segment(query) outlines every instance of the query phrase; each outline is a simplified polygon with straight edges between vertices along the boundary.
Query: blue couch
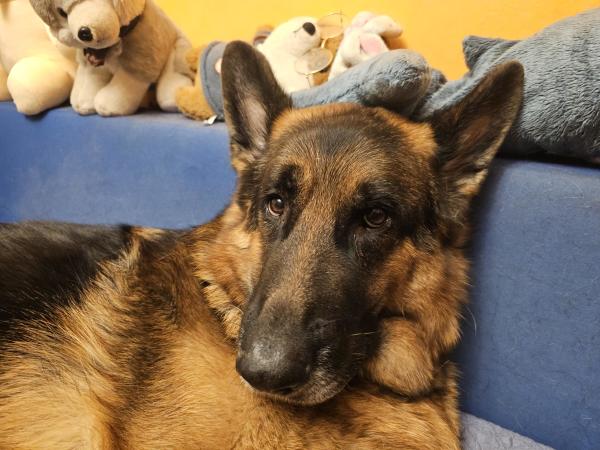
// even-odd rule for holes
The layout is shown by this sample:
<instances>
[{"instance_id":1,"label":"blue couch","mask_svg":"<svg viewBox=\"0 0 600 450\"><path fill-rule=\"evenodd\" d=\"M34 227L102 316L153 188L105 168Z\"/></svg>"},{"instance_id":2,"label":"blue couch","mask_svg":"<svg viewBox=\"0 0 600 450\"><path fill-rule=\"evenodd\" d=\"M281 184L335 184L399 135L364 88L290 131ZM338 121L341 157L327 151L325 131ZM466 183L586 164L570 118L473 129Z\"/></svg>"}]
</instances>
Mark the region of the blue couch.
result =
<instances>
[{"instance_id":1,"label":"blue couch","mask_svg":"<svg viewBox=\"0 0 600 450\"><path fill-rule=\"evenodd\" d=\"M471 250L473 261L471 303L465 314L463 340L456 357L462 368L461 392L462 410L558 449L600 449L600 168L573 165L498 158L474 210L475 232ZM223 124L207 127L174 114L146 113L125 118L78 117L70 108L61 108L34 119L19 115L11 103L0 103L0 223L22 220L56 220L89 223L125 222L151 226L177 228L205 222L225 206L234 186L234 174L229 165L227 133Z\"/></svg>"}]
</instances>

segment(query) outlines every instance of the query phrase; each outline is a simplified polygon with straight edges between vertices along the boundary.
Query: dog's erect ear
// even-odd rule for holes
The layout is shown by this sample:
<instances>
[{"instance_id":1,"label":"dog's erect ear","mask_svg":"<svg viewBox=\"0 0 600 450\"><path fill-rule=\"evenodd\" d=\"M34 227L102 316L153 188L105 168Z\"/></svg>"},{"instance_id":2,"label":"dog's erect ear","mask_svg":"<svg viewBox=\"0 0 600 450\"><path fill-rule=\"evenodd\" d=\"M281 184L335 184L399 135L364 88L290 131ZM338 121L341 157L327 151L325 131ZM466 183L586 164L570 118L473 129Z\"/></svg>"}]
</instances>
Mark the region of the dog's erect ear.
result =
<instances>
[{"instance_id":1,"label":"dog's erect ear","mask_svg":"<svg viewBox=\"0 0 600 450\"><path fill-rule=\"evenodd\" d=\"M58 19L55 5L53 0L30 0L30 3L33 9L36 13L42 20L45 23L52 28L56 28L59 27Z\"/></svg>"},{"instance_id":2,"label":"dog's erect ear","mask_svg":"<svg viewBox=\"0 0 600 450\"><path fill-rule=\"evenodd\" d=\"M486 175L491 162L518 114L522 100L524 75L522 66L518 62L512 61L500 65L489 72L465 98L453 106L435 113L430 121L434 131L436 140L440 147L438 152L437 159L440 181L440 205L442 218L460 224L464 218L471 200L478 191Z\"/></svg>"},{"instance_id":3,"label":"dog's erect ear","mask_svg":"<svg viewBox=\"0 0 600 450\"><path fill-rule=\"evenodd\" d=\"M265 149L273 121L286 109L291 107L291 99L286 95L277 82L267 60L263 55L248 44L240 41L235 41L228 44L225 50L222 62L222 85L225 115L225 119L228 126L231 140L232 158L232 163L235 169L239 171L244 167L253 162Z\"/></svg>"},{"instance_id":4,"label":"dog's erect ear","mask_svg":"<svg viewBox=\"0 0 600 450\"><path fill-rule=\"evenodd\" d=\"M113 5L119 19L121 26L126 26L130 24L136 17L141 15L145 8L145 0L113 0Z\"/></svg>"}]
</instances>

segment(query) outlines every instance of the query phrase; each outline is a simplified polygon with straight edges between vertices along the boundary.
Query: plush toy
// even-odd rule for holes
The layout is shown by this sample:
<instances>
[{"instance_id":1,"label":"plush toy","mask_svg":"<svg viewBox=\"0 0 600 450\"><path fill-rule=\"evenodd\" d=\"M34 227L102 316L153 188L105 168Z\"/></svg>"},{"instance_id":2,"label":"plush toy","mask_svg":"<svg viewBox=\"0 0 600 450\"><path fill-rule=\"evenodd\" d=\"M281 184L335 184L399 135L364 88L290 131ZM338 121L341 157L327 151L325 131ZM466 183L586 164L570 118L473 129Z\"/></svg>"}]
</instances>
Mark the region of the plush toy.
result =
<instances>
[{"instance_id":1,"label":"plush toy","mask_svg":"<svg viewBox=\"0 0 600 450\"><path fill-rule=\"evenodd\" d=\"M189 49L186 55L186 60L190 71L196 74L194 85L180 88L176 93L176 103L179 110L186 116L192 119L204 121L208 120L212 121L223 118L217 113L222 109L221 96L220 92L211 92L205 93L205 89L209 89L213 86L217 86L220 90L220 66L225 43L215 41L207 46ZM273 26L267 25L258 27L252 40L252 45L257 46L263 43L273 30Z\"/></svg>"},{"instance_id":2,"label":"plush toy","mask_svg":"<svg viewBox=\"0 0 600 450\"><path fill-rule=\"evenodd\" d=\"M107 116L132 114L136 112L151 85L156 82L157 101L162 110L176 111L175 95L178 88L191 85L193 76L186 65L185 52L191 47L188 41L172 22L152 0L31 0L31 4L59 41L68 46L77 48L78 67L71 96L71 105L80 114L98 114Z\"/></svg>"},{"instance_id":3,"label":"plush toy","mask_svg":"<svg viewBox=\"0 0 600 450\"><path fill-rule=\"evenodd\" d=\"M344 32L344 36L340 44L332 65L329 77L331 79L339 75L346 70L364 61L384 52L390 51L384 39L390 39L398 37L402 34L402 29L391 17L384 15L377 15L370 12L364 11L357 14Z\"/></svg>"},{"instance_id":4,"label":"plush toy","mask_svg":"<svg viewBox=\"0 0 600 450\"><path fill-rule=\"evenodd\" d=\"M341 30L338 36L321 39L320 26L314 18L300 17L286 22L274 29L267 25L258 28L251 42L267 57L279 82L287 87L288 92L322 84L327 80L332 61L342 36ZM205 121L222 120L222 104L220 88L220 63L226 44L222 42L214 42L206 46L190 50L187 55L188 66L196 73L194 86L178 89L176 96L176 102L180 111L189 118ZM311 70L309 74L298 71L298 62L313 50L321 50L321 47L331 53L321 70ZM322 63L313 59L308 62L307 68L313 62L317 64Z\"/></svg>"},{"instance_id":5,"label":"plush toy","mask_svg":"<svg viewBox=\"0 0 600 450\"><path fill-rule=\"evenodd\" d=\"M195 82L193 86L179 88L176 94L176 103L180 111L189 118L203 121L208 120L213 121L217 119L223 120L222 112L223 108L221 93L220 67L223 53L226 44L221 42L214 42L205 47L191 49L186 56L189 67L196 73Z\"/></svg>"},{"instance_id":6,"label":"plush toy","mask_svg":"<svg viewBox=\"0 0 600 450\"><path fill-rule=\"evenodd\" d=\"M440 72L430 68L422 56L410 50L393 50L375 57L346 71L334 79L318 86L293 92L291 97L295 107L305 107L329 103L353 102L373 106L383 106L408 116L421 106L446 80ZM222 42L214 42L203 51L198 62L198 84L202 87L193 92L180 91L182 98L179 104L185 114L193 118L203 120L211 118L210 123L216 120L223 120L223 103L221 91L221 77L217 69L227 44Z\"/></svg>"},{"instance_id":7,"label":"plush toy","mask_svg":"<svg viewBox=\"0 0 600 450\"><path fill-rule=\"evenodd\" d=\"M24 114L33 115L61 104L68 100L71 90L76 67L74 51L58 43L48 32L44 24L34 12L28 0L0 0L0 101L14 100L17 110Z\"/></svg>"},{"instance_id":8,"label":"plush toy","mask_svg":"<svg viewBox=\"0 0 600 450\"><path fill-rule=\"evenodd\" d=\"M298 72L296 64L298 59L304 55L310 50L319 47L321 43L321 35L315 18L309 17L296 17L276 27L268 36L263 43L258 45L257 49L266 57L280 86L288 93L307 88L311 86L310 79L304 74Z\"/></svg>"}]
</instances>

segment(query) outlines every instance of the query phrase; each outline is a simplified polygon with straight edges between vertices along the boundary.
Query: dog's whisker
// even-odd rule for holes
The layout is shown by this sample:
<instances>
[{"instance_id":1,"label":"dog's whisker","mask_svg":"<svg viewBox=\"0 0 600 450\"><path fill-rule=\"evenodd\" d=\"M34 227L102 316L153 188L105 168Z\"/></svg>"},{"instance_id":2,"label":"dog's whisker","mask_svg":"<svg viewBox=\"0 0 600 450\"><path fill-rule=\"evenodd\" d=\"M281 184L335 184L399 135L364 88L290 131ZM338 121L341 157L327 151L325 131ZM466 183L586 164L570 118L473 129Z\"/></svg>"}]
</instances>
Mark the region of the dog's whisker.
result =
<instances>
[{"instance_id":1,"label":"dog's whisker","mask_svg":"<svg viewBox=\"0 0 600 450\"><path fill-rule=\"evenodd\" d=\"M471 317L474 330L474 334L476 337L477 333L477 322L475 316L472 311L467 305L465 308Z\"/></svg>"},{"instance_id":2,"label":"dog's whisker","mask_svg":"<svg viewBox=\"0 0 600 450\"><path fill-rule=\"evenodd\" d=\"M351 337L360 336L376 334L377 332L378 331L373 331L371 332L366 332L350 334L349 336Z\"/></svg>"}]
</instances>

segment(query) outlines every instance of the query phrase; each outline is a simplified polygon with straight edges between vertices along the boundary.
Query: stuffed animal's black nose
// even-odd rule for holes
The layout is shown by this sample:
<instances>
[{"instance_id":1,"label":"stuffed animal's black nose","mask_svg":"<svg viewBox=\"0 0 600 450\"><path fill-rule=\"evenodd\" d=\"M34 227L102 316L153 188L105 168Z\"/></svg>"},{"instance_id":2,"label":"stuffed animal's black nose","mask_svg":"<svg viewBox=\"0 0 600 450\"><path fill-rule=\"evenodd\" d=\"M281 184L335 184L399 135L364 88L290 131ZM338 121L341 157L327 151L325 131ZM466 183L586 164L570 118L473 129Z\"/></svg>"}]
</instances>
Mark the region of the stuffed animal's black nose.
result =
<instances>
[{"instance_id":1,"label":"stuffed animal's black nose","mask_svg":"<svg viewBox=\"0 0 600 450\"><path fill-rule=\"evenodd\" d=\"M314 24L310 22L305 22L302 26L303 29L310 35L314 35L316 31L316 28Z\"/></svg>"},{"instance_id":2,"label":"stuffed animal's black nose","mask_svg":"<svg viewBox=\"0 0 600 450\"><path fill-rule=\"evenodd\" d=\"M93 34L90 28L84 26L79 29L78 33L78 37L81 41L88 42L92 41L93 39Z\"/></svg>"}]
</instances>

